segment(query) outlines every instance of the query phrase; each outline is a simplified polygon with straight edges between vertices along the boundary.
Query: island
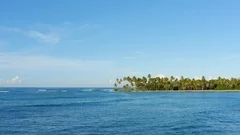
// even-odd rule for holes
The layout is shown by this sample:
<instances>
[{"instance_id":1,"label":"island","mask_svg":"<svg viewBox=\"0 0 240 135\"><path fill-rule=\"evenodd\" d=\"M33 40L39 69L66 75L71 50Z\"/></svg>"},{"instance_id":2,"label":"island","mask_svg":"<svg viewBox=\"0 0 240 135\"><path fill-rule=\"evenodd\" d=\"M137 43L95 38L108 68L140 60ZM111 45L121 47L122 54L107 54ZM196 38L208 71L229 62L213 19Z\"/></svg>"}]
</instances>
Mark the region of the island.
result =
<instances>
[{"instance_id":1,"label":"island","mask_svg":"<svg viewBox=\"0 0 240 135\"><path fill-rule=\"evenodd\" d=\"M116 82L114 85L114 91L117 92L148 92L169 91L235 91L240 90L240 79L238 78L234 78L232 77L231 79L219 77L215 79L206 79L205 76L201 76L203 77L197 79L195 78L186 78L182 76L180 78L172 76L170 77L152 77L149 73L147 77L144 76L140 78L135 77L137 76L129 77L130 76L119 79L117 77Z\"/></svg>"}]
</instances>

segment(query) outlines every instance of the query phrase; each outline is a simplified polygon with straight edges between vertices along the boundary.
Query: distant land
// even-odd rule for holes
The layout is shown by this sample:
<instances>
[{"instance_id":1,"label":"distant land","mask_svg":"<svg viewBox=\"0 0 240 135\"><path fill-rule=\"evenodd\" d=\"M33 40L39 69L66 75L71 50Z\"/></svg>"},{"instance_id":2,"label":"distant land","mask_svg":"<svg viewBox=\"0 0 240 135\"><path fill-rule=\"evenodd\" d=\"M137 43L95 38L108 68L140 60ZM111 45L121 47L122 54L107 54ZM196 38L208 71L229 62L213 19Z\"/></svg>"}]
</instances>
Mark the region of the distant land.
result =
<instances>
[{"instance_id":1,"label":"distant land","mask_svg":"<svg viewBox=\"0 0 240 135\"><path fill-rule=\"evenodd\" d=\"M197 92L204 91L214 92L215 91L236 91L240 90L240 79L238 78L232 78L230 79L219 77L216 79L206 79L203 75L201 79L187 78L186 78L182 76L179 78L173 77L175 76L167 77L153 77L149 74L147 77L143 76L142 78L138 78L134 76L132 77L125 77L120 79L118 78L117 77L116 82L114 85L114 91L119 92L148 92L169 91L180 91L184 92L191 91Z\"/></svg>"}]
</instances>

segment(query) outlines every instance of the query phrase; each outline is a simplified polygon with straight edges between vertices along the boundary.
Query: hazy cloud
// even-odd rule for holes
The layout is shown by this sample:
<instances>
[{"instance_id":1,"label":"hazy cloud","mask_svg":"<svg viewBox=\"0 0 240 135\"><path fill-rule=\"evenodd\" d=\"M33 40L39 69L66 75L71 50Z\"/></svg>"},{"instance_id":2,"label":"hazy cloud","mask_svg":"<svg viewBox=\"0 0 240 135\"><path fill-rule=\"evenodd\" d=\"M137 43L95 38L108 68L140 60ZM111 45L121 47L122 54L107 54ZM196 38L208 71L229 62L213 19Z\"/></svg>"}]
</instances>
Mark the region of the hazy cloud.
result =
<instances>
[{"instance_id":1,"label":"hazy cloud","mask_svg":"<svg viewBox=\"0 0 240 135\"><path fill-rule=\"evenodd\" d=\"M100 34L106 30L102 27L98 25L90 24L81 24L83 25L76 24L78 25L68 22L64 22L61 24L54 25L44 24L38 24L30 26L27 28L20 28L8 27L0 26L0 31L1 31L20 34L25 36L47 44L57 44L61 42L68 43L79 43L85 40L85 38L91 37L96 34ZM75 35L79 35L78 37Z\"/></svg>"},{"instance_id":2,"label":"hazy cloud","mask_svg":"<svg viewBox=\"0 0 240 135\"><path fill-rule=\"evenodd\" d=\"M125 56L124 59L135 59L141 54L143 53L140 51L136 51L135 53L134 51L132 55L134 56Z\"/></svg>"},{"instance_id":3,"label":"hazy cloud","mask_svg":"<svg viewBox=\"0 0 240 135\"><path fill-rule=\"evenodd\" d=\"M115 82L113 80L109 80L109 84L113 84Z\"/></svg>"},{"instance_id":4,"label":"hazy cloud","mask_svg":"<svg viewBox=\"0 0 240 135\"><path fill-rule=\"evenodd\" d=\"M223 60L232 60L239 59L240 57L239 55L232 55L230 56L224 57Z\"/></svg>"},{"instance_id":5,"label":"hazy cloud","mask_svg":"<svg viewBox=\"0 0 240 135\"><path fill-rule=\"evenodd\" d=\"M0 80L0 84L7 85L12 85L21 84L22 83L22 79L18 76L14 76L13 78L7 80L1 79Z\"/></svg>"},{"instance_id":6,"label":"hazy cloud","mask_svg":"<svg viewBox=\"0 0 240 135\"><path fill-rule=\"evenodd\" d=\"M57 36L52 34L44 34L37 31L27 31L26 34L30 37L37 39L39 39L44 42L47 43L53 44L57 44L60 40L60 37Z\"/></svg>"},{"instance_id":7,"label":"hazy cloud","mask_svg":"<svg viewBox=\"0 0 240 135\"><path fill-rule=\"evenodd\" d=\"M112 61L104 60L84 60L80 59L64 58L58 58L49 56L33 55L21 55L10 53L3 53L5 54L0 54L0 62L2 61L4 63L0 63L0 69L2 68L7 69L70 69L83 70L87 70L96 69L96 67L101 68L101 67L112 66L113 62Z\"/></svg>"},{"instance_id":8,"label":"hazy cloud","mask_svg":"<svg viewBox=\"0 0 240 135\"><path fill-rule=\"evenodd\" d=\"M142 52L141 51L137 51L134 53L138 54L142 54Z\"/></svg>"},{"instance_id":9,"label":"hazy cloud","mask_svg":"<svg viewBox=\"0 0 240 135\"><path fill-rule=\"evenodd\" d=\"M46 43L51 44L56 44L60 41L60 37L55 34L50 33L52 32L47 33L43 33L38 31L30 30L25 30L17 28L1 27L0 28L1 29L8 32L13 32L22 34L29 37L33 38L37 40L39 40Z\"/></svg>"},{"instance_id":10,"label":"hazy cloud","mask_svg":"<svg viewBox=\"0 0 240 135\"><path fill-rule=\"evenodd\" d=\"M135 59L137 57L127 56L125 57L123 58L125 59Z\"/></svg>"},{"instance_id":11,"label":"hazy cloud","mask_svg":"<svg viewBox=\"0 0 240 135\"><path fill-rule=\"evenodd\" d=\"M165 75L161 74L154 76L157 77L162 78L167 77Z\"/></svg>"},{"instance_id":12,"label":"hazy cloud","mask_svg":"<svg viewBox=\"0 0 240 135\"><path fill-rule=\"evenodd\" d=\"M6 45L3 41L0 41L0 51L2 51Z\"/></svg>"},{"instance_id":13,"label":"hazy cloud","mask_svg":"<svg viewBox=\"0 0 240 135\"><path fill-rule=\"evenodd\" d=\"M1 25L0 29L8 32L22 32L22 30L17 28L4 27L2 26Z\"/></svg>"},{"instance_id":14,"label":"hazy cloud","mask_svg":"<svg viewBox=\"0 0 240 135\"><path fill-rule=\"evenodd\" d=\"M19 76L16 76L14 77L10 80L11 85L12 84L18 84L22 82L22 81Z\"/></svg>"},{"instance_id":15,"label":"hazy cloud","mask_svg":"<svg viewBox=\"0 0 240 135\"><path fill-rule=\"evenodd\" d=\"M84 28L90 27L90 24L86 24L82 25L76 28L76 30L80 30Z\"/></svg>"}]
</instances>

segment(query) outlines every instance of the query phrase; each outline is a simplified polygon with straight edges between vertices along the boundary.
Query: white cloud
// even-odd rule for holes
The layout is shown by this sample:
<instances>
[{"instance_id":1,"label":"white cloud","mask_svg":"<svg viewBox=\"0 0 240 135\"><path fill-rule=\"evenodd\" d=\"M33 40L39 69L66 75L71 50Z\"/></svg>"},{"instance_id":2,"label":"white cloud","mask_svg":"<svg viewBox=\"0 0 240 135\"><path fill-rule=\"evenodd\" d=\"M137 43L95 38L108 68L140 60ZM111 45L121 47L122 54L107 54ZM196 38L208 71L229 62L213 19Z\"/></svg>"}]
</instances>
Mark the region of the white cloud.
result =
<instances>
[{"instance_id":1,"label":"white cloud","mask_svg":"<svg viewBox=\"0 0 240 135\"><path fill-rule=\"evenodd\" d=\"M44 56L38 55L40 56L34 55L22 55L11 53L0 53L0 69L66 69L83 70L87 70L96 69L96 67L101 68L106 68L106 66L110 67L114 64L113 63L112 61L104 60L84 60L80 59L64 58L59 58L48 56Z\"/></svg>"},{"instance_id":2,"label":"white cloud","mask_svg":"<svg viewBox=\"0 0 240 135\"><path fill-rule=\"evenodd\" d=\"M16 76L14 77L10 80L11 85L12 84L17 84L22 82L22 81L19 76Z\"/></svg>"},{"instance_id":3,"label":"white cloud","mask_svg":"<svg viewBox=\"0 0 240 135\"><path fill-rule=\"evenodd\" d=\"M136 59L138 55L139 57L139 55L143 53L139 51L137 51L132 54L134 56L125 56L124 59Z\"/></svg>"},{"instance_id":4,"label":"white cloud","mask_svg":"<svg viewBox=\"0 0 240 135\"><path fill-rule=\"evenodd\" d=\"M0 84L5 85L14 85L21 84L22 83L22 79L18 76L14 76L13 78L6 80L0 79Z\"/></svg>"},{"instance_id":5,"label":"white cloud","mask_svg":"<svg viewBox=\"0 0 240 135\"><path fill-rule=\"evenodd\" d=\"M109 80L109 84L113 84L114 83L113 80Z\"/></svg>"},{"instance_id":6,"label":"white cloud","mask_svg":"<svg viewBox=\"0 0 240 135\"><path fill-rule=\"evenodd\" d=\"M127 56L125 57L123 58L125 59L135 59L137 57Z\"/></svg>"},{"instance_id":7,"label":"white cloud","mask_svg":"<svg viewBox=\"0 0 240 135\"><path fill-rule=\"evenodd\" d=\"M37 31L29 31L25 33L30 37L37 39L41 39L40 40L46 43L55 44L56 44L60 41L60 37L57 36L52 34L44 34Z\"/></svg>"},{"instance_id":8,"label":"white cloud","mask_svg":"<svg viewBox=\"0 0 240 135\"><path fill-rule=\"evenodd\" d=\"M17 28L1 27L0 28L1 29L5 31L10 32L20 33L29 37L33 38L37 40L39 40L45 43L52 44L56 44L60 41L60 37L55 34L52 33L54 32L43 33L38 31L30 30L25 30Z\"/></svg>"},{"instance_id":9,"label":"white cloud","mask_svg":"<svg viewBox=\"0 0 240 135\"><path fill-rule=\"evenodd\" d=\"M209 76L205 79L209 80L213 79L217 79L219 77L215 77Z\"/></svg>"},{"instance_id":10,"label":"white cloud","mask_svg":"<svg viewBox=\"0 0 240 135\"><path fill-rule=\"evenodd\" d=\"M197 76L193 77L193 79L198 80L202 79L200 78L202 77L195 77Z\"/></svg>"},{"instance_id":11,"label":"white cloud","mask_svg":"<svg viewBox=\"0 0 240 135\"><path fill-rule=\"evenodd\" d=\"M184 77L187 78L198 80L201 80L202 78L202 76L197 76L193 77ZM206 77L205 75L205 78L206 80L217 79L217 77L208 76Z\"/></svg>"},{"instance_id":12,"label":"white cloud","mask_svg":"<svg viewBox=\"0 0 240 135\"><path fill-rule=\"evenodd\" d=\"M180 79L182 77L178 76L175 76L176 79Z\"/></svg>"},{"instance_id":13,"label":"white cloud","mask_svg":"<svg viewBox=\"0 0 240 135\"><path fill-rule=\"evenodd\" d=\"M29 37L47 44L58 44L59 42L80 41L84 41L84 39L97 33L98 35L106 30L102 28L99 25L89 24L75 25L75 24L68 22L64 22L61 24L52 25L46 24L37 24L30 26L26 29L20 28L8 27L0 26L0 30L6 32L12 33L19 34ZM76 37L76 35L79 35L79 37Z\"/></svg>"},{"instance_id":14,"label":"white cloud","mask_svg":"<svg viewBox=\"0 0 240 135\"><path fill-rule=\"evenodd\" d=\"M155 77L163 78L167 77L165 75L161 74L157 75Z\"/></svg>"}]
</instances>

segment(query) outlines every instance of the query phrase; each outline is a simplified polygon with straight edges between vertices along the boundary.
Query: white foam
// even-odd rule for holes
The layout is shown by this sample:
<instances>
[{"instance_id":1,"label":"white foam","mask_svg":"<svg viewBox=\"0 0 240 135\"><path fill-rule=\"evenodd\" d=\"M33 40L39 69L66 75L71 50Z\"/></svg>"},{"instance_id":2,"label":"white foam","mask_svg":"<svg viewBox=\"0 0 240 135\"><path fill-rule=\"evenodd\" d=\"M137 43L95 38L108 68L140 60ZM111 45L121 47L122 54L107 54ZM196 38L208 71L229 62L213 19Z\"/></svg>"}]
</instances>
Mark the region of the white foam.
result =
<instances>
[{"instance_id":1,"label":"white foam","mask_svg":"<svg viewBox=\"0 0 240 135\"><path fill-rule=\"evenodd\" d=\"M63 90L60 92L67 92L67 90Z\"/></svg>"},{"instance_id":2,"label":"white foam","mask_svg":"<svg viewBox=\"0 0 240 135\"><path fill-rule=\"evenodd\" d=\"M81 91L92 91L94 89L84 89Z\"/></svg>"},{"instance_id":3,"label":"white foam","mask_svg":"<svg viewBox=\"0 0 240 135\"><path fill-rule=\"evenodd\" d=\"M0 93L8 93L10 91L0 91Z\"/></svg>"},{"instance_id":4,"label":"white foam","mask_svg":"<svg viewBox=\"0 0 240 135\"><path fill-rule=\"evenodd\" d=\"M42 92L46 92L48 90L44 89L40 89L37 91Z\"/></svg>"},{"instance_id":5,"label":"white foam","mask_svg":"<svg viewBox=\"0 0 240 135\"><path fill-rule=\"evenodd\" d=\"M109 92L113 92L115 90L113 89L104 89L103 91Z\"/></svg>"}]
</instances>

